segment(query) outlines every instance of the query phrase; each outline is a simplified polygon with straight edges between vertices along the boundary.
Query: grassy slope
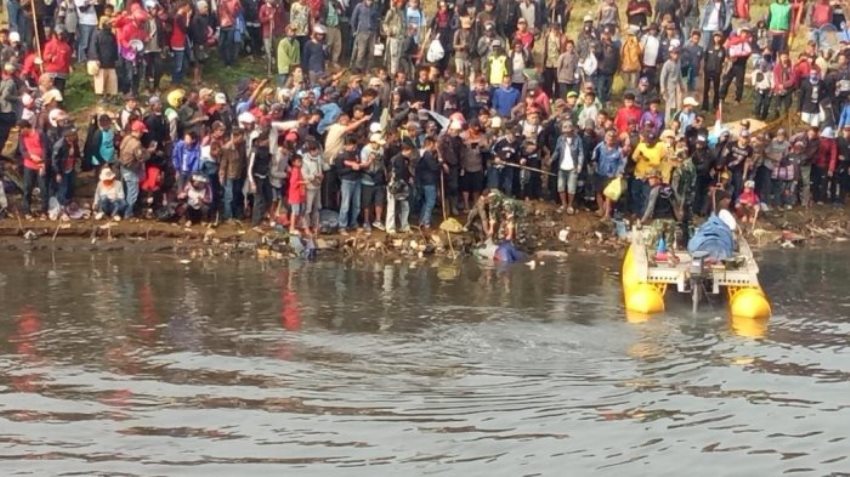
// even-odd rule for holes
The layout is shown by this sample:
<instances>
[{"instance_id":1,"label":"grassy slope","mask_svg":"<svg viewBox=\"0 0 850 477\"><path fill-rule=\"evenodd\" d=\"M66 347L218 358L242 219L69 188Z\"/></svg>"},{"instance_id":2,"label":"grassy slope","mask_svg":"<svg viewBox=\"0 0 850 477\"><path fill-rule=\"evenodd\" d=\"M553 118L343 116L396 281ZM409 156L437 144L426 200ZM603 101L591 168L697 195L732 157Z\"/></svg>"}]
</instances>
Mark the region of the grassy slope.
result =
<instances>
[{"instance_id":1,"label":"grassy slope","mask_svg":"<svg viewBox=\"0 0 850 477\"><path fill-rule=\"evenodd\" d=\"M203 79L206 86L219 90L230 91L237 81L243 78L250 77L262 78L267 76L265 62L251 59L240 59L238 66L232 69L224 69L214 53L210 60L205 66ZM76 114L84 114L95 107L91 76L86 75L84 66L80 65L72 74L68 82L65 98L68 110ZM571 38L576 38L581 26L581 19L587 14L594 14L598 6L598 2L590 2L586 0L578 0L574 7L571 21L566 31ZM759 0L751 4L752 19L762 18L766 14L769 1ZM729 121L749 116L749 107L742 107L726 111ZM623 92L623 81L616 77L613 89L615 101ZM427 14L432 15L436 9L436 0L426 0L422 3ZM803 48L806 35L803 31L795 40L792 46L793 51ZM625 24L625 13L626 0L617 0L623 22ZM535 51L535 57L539 60L542 55L542 41L538 41ZM162 86L165 91L170 90L169 78L166 74ZM0 14L0 23L5 23L5 11Z\"/></svg>"}]
</instances>

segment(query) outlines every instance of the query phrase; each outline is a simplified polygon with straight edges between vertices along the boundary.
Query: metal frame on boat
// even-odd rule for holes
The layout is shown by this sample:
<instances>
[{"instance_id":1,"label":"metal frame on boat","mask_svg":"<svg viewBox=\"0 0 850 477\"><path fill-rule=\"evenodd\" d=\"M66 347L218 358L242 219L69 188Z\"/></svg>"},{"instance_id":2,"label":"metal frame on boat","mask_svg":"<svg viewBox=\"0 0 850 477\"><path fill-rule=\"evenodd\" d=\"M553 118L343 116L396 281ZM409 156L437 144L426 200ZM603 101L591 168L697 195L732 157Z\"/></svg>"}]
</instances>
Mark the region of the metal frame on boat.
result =
<instances>
[{"instance_id":1,"label":"metal frame on boat","mask_svg":"<svg viewBox=\"0 0 850 477\"><path fill-rule=\"evenodd\" d=\"M654 261L655 250L647 244L646 238L641 231L633 230L631 244L624 257L622 275L625 304L628 312L643 314L653 314L665 311L664 296L668 287L675 287L676 292L691 294L695 311L702 296L719 295L724 287L727 291L730 314L736 318L767 319L771 313L770 305L758 281L759 269L749 245L740 233L736 238L737 248L735 256L731 260L710 264L705 262L703 257L693 256L686 251L669 251L667 261L659 262Z\"/></svg>"}]
</instances>

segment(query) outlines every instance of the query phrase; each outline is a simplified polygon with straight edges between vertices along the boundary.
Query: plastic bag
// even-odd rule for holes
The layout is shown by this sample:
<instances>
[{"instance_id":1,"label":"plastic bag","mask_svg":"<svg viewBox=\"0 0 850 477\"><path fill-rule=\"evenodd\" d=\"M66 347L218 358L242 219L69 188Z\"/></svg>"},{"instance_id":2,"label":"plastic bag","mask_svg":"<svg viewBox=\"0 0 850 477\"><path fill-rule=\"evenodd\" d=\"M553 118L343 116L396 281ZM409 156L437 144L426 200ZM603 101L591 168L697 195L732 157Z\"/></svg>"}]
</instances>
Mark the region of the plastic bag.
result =
<instances>
[{"instance_id":1,"label":"plastic bag","mask_svg":"<svg viewBox=\"0 0 850 477\"><path fill-rule=\"evenodd\" d=\"M598 66L598 61L596 57L593 53L590 53L582 62L580 66L585 75L588 77L592 76L597 70Z\"/></svg>"},{"instance_id":2,"label":"plastic bag","mask_svg":"<svg viewBox=\"0 0 850 477\"><path fill-rule=\"evenodd\" d=\"M426 55L427 61L431 63L435 63L443 59L445 52L443 47L439 40L440 39L435 39L430 42Z\"/></svg>"},{"instance_id":3,"label":"plastic bag","mask_svg":"<svg viewBox=\"0 0 850 477\"><path fill-rule=\"evenodd\" d=\"M616 177L606 186L603 192L604 196L614 202L618 201L621 196L623 192L623 182L620 177Z\"/></svg>"}]
</instances>

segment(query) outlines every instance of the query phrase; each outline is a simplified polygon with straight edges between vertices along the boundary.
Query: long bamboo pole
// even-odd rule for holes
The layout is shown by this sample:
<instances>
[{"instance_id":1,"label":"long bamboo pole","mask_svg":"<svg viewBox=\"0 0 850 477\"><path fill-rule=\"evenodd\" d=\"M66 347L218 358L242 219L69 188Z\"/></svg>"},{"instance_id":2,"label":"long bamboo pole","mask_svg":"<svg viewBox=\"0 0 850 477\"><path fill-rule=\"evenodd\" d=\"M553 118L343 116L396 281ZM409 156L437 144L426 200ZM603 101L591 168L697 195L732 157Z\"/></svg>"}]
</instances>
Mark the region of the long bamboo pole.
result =
<instances>
[{"instance_id":1,"label":"long bamboo pole","mask_svg":"<svg viewBox=\"0 0 850 477\"><path fill-rule=\"evenodd\" d=\"M33 34L36 46L38 58L41 59L41 63L39 65L39 69L43 75L44 71L42 52L40 41L40 37L38 25L38 21L37 14L35 6L35 0L30 0L30 5L32 14L33 30Z\"/></svg>"}]
</instances>

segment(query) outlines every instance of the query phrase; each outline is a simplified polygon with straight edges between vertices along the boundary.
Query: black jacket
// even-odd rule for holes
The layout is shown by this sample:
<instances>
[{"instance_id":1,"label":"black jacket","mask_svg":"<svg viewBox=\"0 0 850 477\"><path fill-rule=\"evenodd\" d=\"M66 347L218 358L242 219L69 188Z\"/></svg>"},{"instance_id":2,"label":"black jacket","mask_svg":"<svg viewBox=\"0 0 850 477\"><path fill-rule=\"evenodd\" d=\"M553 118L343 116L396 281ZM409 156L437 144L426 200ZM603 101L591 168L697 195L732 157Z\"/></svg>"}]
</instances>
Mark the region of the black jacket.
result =
<instances>
[{"instance_id":1,"label":"black jacket","mask_svg":"<svg viewBox=\"0 0 850 477\"><path fill-rule=\"evenodd\" d=\"M95 37L90 46L88 54L90 60L101 62L99 67L107 69L115 69L118 61L118 50L117 39L110 29L100 29L95 33Z\"/></svg>"},{"instance_id":2,"label":"black jacket","mask_svg":"<svg viewBox=\"0 0 850 477\"><path fill-rule=\"evenodd\" d=\"M708 47L705 53L704 68L705 73L711 75L711 76L720 75L723 69L723 65L727 55L726 49L722 46L717 46L713 44Z\"/></svg>"},{"instance_id":3,"label":"black jacket","mask_svg":"<svg viewBox=\"0 0 850 477\"><path fill-rule=\"evenodd\" d=\"M603 74L612 75L618 71L620 56L618 48L612 43L605 44L600 42L595 52L598 59L598 71Z\"/></svg>"}]
</instances>

